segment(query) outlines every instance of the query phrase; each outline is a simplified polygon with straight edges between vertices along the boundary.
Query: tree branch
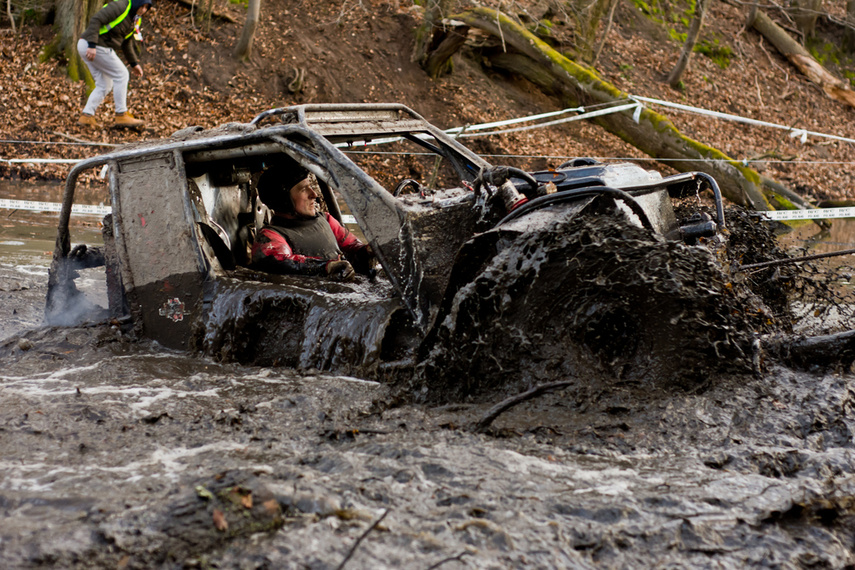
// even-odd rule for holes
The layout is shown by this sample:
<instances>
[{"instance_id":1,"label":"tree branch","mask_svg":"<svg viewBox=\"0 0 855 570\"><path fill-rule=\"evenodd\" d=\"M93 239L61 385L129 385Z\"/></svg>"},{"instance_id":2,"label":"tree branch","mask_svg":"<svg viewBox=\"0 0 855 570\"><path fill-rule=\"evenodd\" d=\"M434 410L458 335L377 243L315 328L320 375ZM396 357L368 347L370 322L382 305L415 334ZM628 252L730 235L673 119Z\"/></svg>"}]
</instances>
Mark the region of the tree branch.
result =
<instances>
[{"instance_id":1,"label":"tree branch","mask_svg":"<svg viewBox=\"0 0 855 570\"><path fill-rule=\"evenodd\" d=\"M231 23L237 23L237 20L230 16L229 14L212 10L211 15L220 19L227 21ZM194 8L194 2L191 0L173 0L173 1L188 7L192 9Z\"/></svg>"},{"instance_id":2,"label":"tree branch","mask_svg":"<svg viewBox=\"0 0 855 570\"><path fill-rule=\"evenodd\" d=\"M752 26L756 30L771 43L809 80L822 88L828 96L851 107L855 108L855 91L850 90L846 83L833 75L814 59L808 51L762 11L758 10Z\"/></svg>"}]
</instances>

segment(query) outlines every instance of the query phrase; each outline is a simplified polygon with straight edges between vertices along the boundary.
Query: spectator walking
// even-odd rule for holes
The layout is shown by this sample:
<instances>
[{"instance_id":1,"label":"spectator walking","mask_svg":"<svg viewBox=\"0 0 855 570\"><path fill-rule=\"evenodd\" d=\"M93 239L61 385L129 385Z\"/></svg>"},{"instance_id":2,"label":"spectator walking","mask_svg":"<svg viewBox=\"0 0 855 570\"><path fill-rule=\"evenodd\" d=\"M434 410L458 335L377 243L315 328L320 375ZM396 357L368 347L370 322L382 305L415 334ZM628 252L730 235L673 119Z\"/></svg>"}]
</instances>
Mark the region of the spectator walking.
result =
<instances>
[{"instance_id":1,"label":"spectator walking","mask_svg":"<svg viewBox=\"0 0 855 570\"><path fill-rule=\"evenodd\" d=\"M127 94L129 78L129 72L116 53L117 49L121 49L130 68L137 77L143 77L143 69L138 60L136 41L141 39L139 28L140 19L152 5L152 0L113 0L104 5L91 19L78 42L77 49L90 71L95 82L95 88L90 95L78 121L80 125L97 127L98 123L95 117L95 112L108 93L112 89L115 108L115 127L139 127L145 123L141 120L132 116L127 107Z\"/></svg>"}]
</instances>

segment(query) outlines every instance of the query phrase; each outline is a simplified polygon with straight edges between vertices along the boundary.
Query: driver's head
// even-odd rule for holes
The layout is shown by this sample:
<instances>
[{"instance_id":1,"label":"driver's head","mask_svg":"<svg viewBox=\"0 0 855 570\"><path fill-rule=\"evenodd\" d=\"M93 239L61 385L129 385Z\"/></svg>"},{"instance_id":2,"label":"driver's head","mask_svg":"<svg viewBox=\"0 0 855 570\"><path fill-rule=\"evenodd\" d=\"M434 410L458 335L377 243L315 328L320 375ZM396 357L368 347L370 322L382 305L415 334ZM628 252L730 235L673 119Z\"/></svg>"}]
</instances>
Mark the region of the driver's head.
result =
<instances>
[{"instance_id":1,"label":"driver's head","mask_svg":"<svg viewBox=\"0 0 855 570\"><path fill-rule=\"evenodd\" d=\"M308 171L291 161L290 163L271 165L261 176L257 185L258 195L262 202L278 214L307 217L314 217L317 213L317 200L319 196L313 185Z\"/></svg>"}]
</instances>

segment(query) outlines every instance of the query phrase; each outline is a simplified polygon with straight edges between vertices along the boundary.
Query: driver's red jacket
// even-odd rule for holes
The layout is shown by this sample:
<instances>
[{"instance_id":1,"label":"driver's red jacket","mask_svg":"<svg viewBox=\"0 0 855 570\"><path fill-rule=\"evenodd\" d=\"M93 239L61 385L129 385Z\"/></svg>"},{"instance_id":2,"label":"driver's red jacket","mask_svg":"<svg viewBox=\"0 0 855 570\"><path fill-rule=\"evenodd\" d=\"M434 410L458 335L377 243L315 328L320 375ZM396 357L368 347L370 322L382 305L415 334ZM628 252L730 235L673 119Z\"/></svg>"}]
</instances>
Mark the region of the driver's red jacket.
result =
<instances>
[{"instance_id":1,"label":"driver's red jacket","mask_svg":"<svg viewBox=\"0 0 855 570\"><path fill-rule=\"evenodd\" d=\"M360 259L365 256L368 245L363 243L328 213L324 213L309 223L311 230L325 234L327 230L332 233L327 244L307 244L293 243L300 232L289 232L292 241L287 240L280 225L289 224L289 220L277 216L273 218L270 226L265 226L259 233L251 249L253 265L265 271L281 273L312 275L324 275L328 261L340 260L342 252L350 259ZM312 251L315 255L305 255L307 249ZM301 222L304 227L307 222Z\"/></svg>"}]
</instances>

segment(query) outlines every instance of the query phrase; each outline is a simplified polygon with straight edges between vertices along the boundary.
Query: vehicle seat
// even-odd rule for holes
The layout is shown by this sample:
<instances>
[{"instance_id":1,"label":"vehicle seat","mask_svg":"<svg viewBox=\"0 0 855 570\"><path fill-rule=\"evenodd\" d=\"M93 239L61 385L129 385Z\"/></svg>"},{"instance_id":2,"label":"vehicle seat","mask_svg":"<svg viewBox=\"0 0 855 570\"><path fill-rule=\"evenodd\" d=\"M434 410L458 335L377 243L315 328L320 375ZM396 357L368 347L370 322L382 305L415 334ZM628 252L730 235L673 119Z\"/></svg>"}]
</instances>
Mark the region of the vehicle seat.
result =
<instances>
[{"instance_id":1,"label":"vehicle seat","mask_svg":"<svg viewBox=\"0 0 855 570\"><path fill-rule=\"evenodd\" d=\"M221 265L226 269L233 269L238 265L246 265L249 260L249 247L254 236L255 214L249 199L248 184L229 181L216 181L222 185L217 185L207 173L187 181L197 212L197 222Z\"/></svg>"}]
</instances>

